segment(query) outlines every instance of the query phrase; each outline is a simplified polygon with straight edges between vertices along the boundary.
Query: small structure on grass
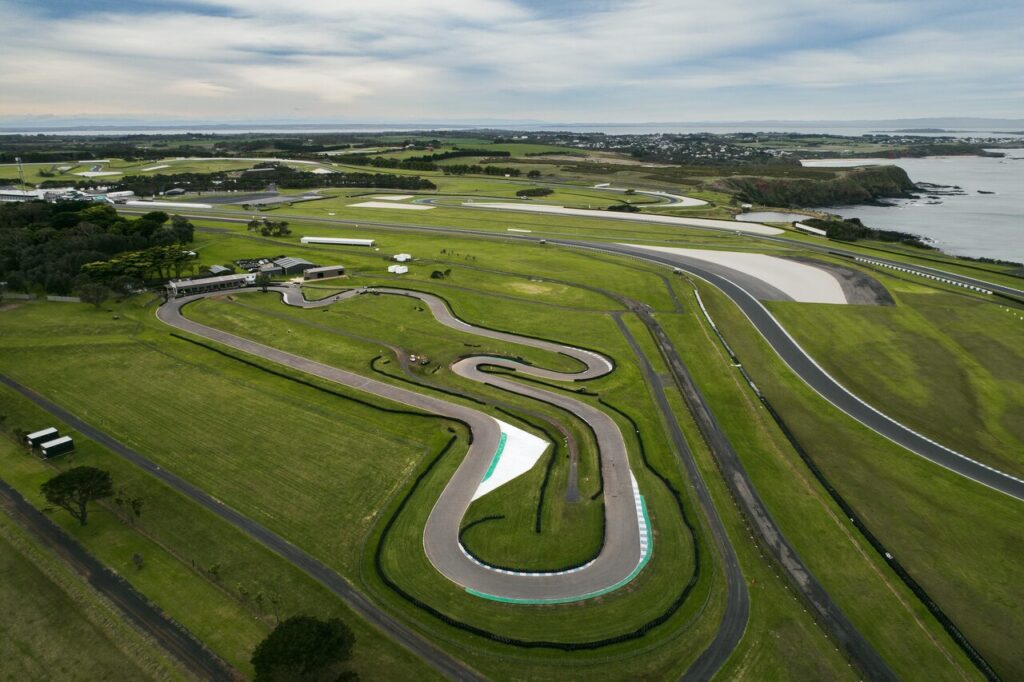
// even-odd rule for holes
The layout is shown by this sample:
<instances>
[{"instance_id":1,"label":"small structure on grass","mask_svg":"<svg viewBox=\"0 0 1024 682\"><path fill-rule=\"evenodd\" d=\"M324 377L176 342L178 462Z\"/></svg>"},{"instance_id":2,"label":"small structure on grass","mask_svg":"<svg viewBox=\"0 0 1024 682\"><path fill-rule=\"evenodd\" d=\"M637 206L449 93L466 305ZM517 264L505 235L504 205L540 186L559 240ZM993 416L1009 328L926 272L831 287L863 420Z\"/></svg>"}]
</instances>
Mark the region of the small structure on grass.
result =
<instances>
[{"instance_id":1,"label":"small structure on grass","mask_svg":"<svg viewBox=\"0 0 1024 682\"><path fill-rule=\"evenodd\" d=\"M299 240L303 244L319 244L374 247L376 244L375 240L371 239L338 238L334 237L322 237L304 236Z\"/></svg>"},{"instance_id":2,"label":"small structure on grass","mask_svg":"<svg viewBox=\"0 0 1024 682\"><path fill-rule=\"evenodd\" d=\"M404 265L392 265L388 267L388 272L393 274L397 274L399 275L408 273L408 267Z\"/></svg>"},{"instance_id":3,"label":"small structure on grass","mask_svg":"<svg viewBox=\"0 0 1024 682\"><path fill-rule=\"evenodd\" d=\"M298 274L303 272L308 269L318 266L304 259L295 257L285 257L273 261L274 265L280 268L284 275Z\"/></svg>"},{"instance_id":4,"label":"small structure on grass","mask_svg":"<svg viewBox=\"0 0 1024 682\"><path fill-rule=\"evenodd\" d=\"M215 276L219 276L223 275L232 274L231 269L221 265L215 264L207 268L211 275Z\"/></svg>"},{"instance_id":5,"label":"small structure on grass","mask_svg":"<svg viewBox=\"0 0 1024 682\"><path fill-rule=\"evenodd\" d=\"M412 260L412 255L405 253L400 253L392 256L391 260L402 263L407 262Z\"/></svg>"},{"instance_id":6,"label":"small structure on grass","mask_svg":"<svg viewBox=\"0 0 1024 682\"><path fill-rule=\"evenodd\" d=\"M315 280L339 277L345 275L345 268L342 264L325 266L310 268L304 271L303 276L304 280Z\"/></svg>"},{"instance_id":7,"label":"small structure on grass","mask_svg":"<svg viewBox=\"0 0 1024 682\"><path fill-rule=\"evenodd\" d=\"M240 288L255 284L256 274L250 274L227 275L216 277L210 277L185 280L170 280L166 286L166 291L169 298L175 298L183 296Z\"/></svg>"},{"instance_id":8,"label":"small structure on grass","mask_svg":"<svg viewBox=\"0 0 1024 682\"><path fill-rule=\"evenodd\" d=\"M64 436L44 442L40 446L42 456L47 459L74 451L74 444L71 436Z\"/></svg>"},{"instance_id":9,"label":"small structure on grass","mask_svg":"<svg viewBox=\"0 0 1024 682\"><path fill-rule=\"evenodd\" d=\"M59 435L58 430L54 427L49 427L44 429L31 433L26 436L26 441L29 446L34 448L40 445L44 442L50 441L56 439Z\"/></svg>"}]
</instances>

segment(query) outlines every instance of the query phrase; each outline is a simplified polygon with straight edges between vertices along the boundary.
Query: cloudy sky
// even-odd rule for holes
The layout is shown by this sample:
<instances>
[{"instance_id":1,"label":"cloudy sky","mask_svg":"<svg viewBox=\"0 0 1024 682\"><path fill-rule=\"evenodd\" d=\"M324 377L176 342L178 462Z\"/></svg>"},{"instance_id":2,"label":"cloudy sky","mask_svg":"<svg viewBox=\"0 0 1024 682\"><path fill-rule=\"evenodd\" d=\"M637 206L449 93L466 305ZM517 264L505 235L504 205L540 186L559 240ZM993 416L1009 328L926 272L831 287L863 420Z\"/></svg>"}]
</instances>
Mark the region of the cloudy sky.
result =
<instances>
[{"instance_id":1,"label":"cloudy sky","mask_svg":"<svg viewBox=\"0 0 1024 682\"><path fill-rule=\"evenodd\" d=\"M961 0L860 1L812 0L576 0L161 0L0 0L0 118L63 117L228 121L433 122L486 119L597 122L883 118L945 116L1024 117L1024 2L996 0L974 3Z\"/></svg>"}]
</instances>

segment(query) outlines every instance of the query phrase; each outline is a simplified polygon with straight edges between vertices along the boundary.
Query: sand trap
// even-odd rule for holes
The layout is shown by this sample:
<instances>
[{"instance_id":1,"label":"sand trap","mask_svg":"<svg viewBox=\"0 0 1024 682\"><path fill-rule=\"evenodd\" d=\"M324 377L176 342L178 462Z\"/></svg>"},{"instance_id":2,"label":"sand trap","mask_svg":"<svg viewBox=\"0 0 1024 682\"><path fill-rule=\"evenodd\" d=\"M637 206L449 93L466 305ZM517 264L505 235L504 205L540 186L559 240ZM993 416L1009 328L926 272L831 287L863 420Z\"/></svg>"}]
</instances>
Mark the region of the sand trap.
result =
<instances>
[{"instance_id":1,"label":"sand trap","mask_svg":"<svg viewBox=\"0 0 1024 682\"><path fill-rule=\"evenodd\" d=\"M410 199L415 195L397 195L389 194L387 195L375 195L372 199L391 201L400 201Z\"/></svg>"},{"instance_id":2,"label":"sand trap","mask_svg":"<svg viewBox=\"0 0 1024 682\"><path fill-rule=\"evenodd\" d=\"M547 441L523 430L496 419L501 431L501 439L496 453L488 470L473 497L474 500L526 473L536 464L549 445Z\"/></svg>"},{"instance_id":3,"label":"sand trap","mask_svg":"<svg viewBox=\"0 0 1024 682\"><path fill-rule=\"evenodd\" d=\"M168 168L171 166L168 164L159 164L161 165L156 165L140 169L141 171L146 172Z\"/></svg>"},{"instance_id":4,"label":"sand trap","mask_svg":"<svg viewBox=\"0 0 1024 682\"><path fill-rule=\"evenodd\" d=\"M469 207L566 215L572 216L665 224L683 227L692 227L723 230L765 235L774 235L783 234L784 230L757 223L743 223L735 221L695 218L684 218L671 216L578 209L549 205L494 202L464 202L463 206Z\"/></svg>"},{"instance_id":5,"label":"sand trap","mask_svg":"<svg viewBox=\"0 0 1024 682\"><path fill-rule=\"evenodd\" d=\"M651 251L674 254L713 263L748 274L781 291L797 302L844 304L848 302L839 280L826 270L811 265L769 255L754 253L625 244L624 245Z\"/></svg>"},{"instance_id":6,"label":"sand trap","mask_svg":"<svg viewBox=\"0 0 1024 682\"><path fill-rule=\"evenodd\" d=\"M169 201L127 201L124 206L133 207L145 207L168 208L195 209L209 209L214 207L211 204L199 203L173 202Z\"/></svg>"},{"instance_id":7,"label":"sand trap","mask_svg":"<svg viewBox=\"0 0 1024 682\"><path fill-rule=\"evenodd\" d=\"M73 173L78 176L89 177L96 177L107 176L120 175L124 173L117 171L86 171L84 172Z\"/></svg>"},{"instance_id":8,"label":"sand trap","mask_svg":"<svg viewBox=\"0 0 1024 682\"><path fill-rule=\"evenodd\" d=\"M394 203L387 201L368 201L366 202L351 204L348 207L371 208L402 209L411 210L424 210L433 209L433 206L417 204L406 204Z\"/></svg>"},{"instance_id":9,"label":"sand trap","mask_svg":"<svg viewBox=\"0 0 1024 682\"><path fill-rule=\"evenodd\" d=\"M316 168L311 171L312 173L321 175L326 174L331 174L337 172L331 169L323 168Z\"/></svg>"}]
</instances>

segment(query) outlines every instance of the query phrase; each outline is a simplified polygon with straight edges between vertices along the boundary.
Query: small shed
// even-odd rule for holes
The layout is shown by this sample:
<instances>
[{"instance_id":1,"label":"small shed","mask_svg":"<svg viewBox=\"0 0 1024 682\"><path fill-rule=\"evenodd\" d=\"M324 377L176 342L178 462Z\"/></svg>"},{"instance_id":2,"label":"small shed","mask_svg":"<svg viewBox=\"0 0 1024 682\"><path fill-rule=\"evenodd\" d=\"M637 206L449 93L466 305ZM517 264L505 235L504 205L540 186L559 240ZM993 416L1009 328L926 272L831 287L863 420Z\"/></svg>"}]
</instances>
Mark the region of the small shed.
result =
<instances>
[{"instance_id":1,"label":"small shed","mask_svg":"<svg viewBox=\"0 0 1024 682\"><path fill-rule=\"evenodd\" d=\"M42 443L56 439L60 435L57 429L53 427L49 427L44 429L31 433L26 436L26 442L31 447L36 447Z\"/></svg>"},{"instance_id":2,"label":"small shed","mask_svg":"<svg viewBox=\"0 0 1024 682\"><path fill-rule=\"evenodd\" d=\"M388 272L393 274L397 274L399 275L408 273L408 267L404 265L392 265L388 267Z\"/></svg>"},{"instance_id":3,"label":"small shed","mask_svg":"<svg viewBox=\"0 0 1024 682\"><path fill-rule=\"evenodd\" d=\"M316 267L316 265L302 258L290 257L284 257L274 261L274 265L280 267L285 275L299 274L308 269Z\"/></svg>"},{"instance_id":4,"label":"small shed","mask_svg":"<svg viewBox=\"0 0 1024 682\"><path fill-rule=\"evenodd\" d=\"M232 274L231 269L221 265L215 264L207 268L210 273L215 276L223 275Z\"/></svg>"},{"instance_id":5,"label":"small shed","mask_svg":"<svg viewBox=\"0 0 1024 682\"><path fill-rule=\"evenodd\" d=\"M391 260L398 262L407 262L412 260L412 255L405 253L401 253L393 256Z\"/></svg>"},{"instance_id":6,"label":"small shed","mask_svg":"<svg viewBox=\"0 0 1024 682\"><path fill-rule=\"evenodd\" d=\"M303 276L304 280L313 280L324 279L343 276L345 273L345 267L341 265L330 265L320 267L310 268L304 271Z\"/></svg>"},{"instance_id":7,"label":"small shed","mask_svg":"<svg viewBox=\"0 0 1024 682\"><path fill-rule=\"evenodd\" d=\"M68 453L74 450L74 444L71 436L65 436L42 443L41 448L41 453L44 458L50 458Z\"/></svg>"}]
</instances>

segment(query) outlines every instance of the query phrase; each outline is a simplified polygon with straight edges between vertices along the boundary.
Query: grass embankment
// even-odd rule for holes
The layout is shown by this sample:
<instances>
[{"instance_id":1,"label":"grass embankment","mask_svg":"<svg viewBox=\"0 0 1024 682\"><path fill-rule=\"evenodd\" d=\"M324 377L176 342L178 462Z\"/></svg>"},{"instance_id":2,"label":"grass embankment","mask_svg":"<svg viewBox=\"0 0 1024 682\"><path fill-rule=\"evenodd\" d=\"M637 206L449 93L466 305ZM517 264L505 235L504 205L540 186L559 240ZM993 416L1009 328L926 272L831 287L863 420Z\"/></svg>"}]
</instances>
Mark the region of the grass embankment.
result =
<instances>
[{"instance_id":1,"label":"grass embankment","mask_svg":"<svg viewBox=\"0 0 1024 682\"><path fill-rule=\"evenodd\" d=\"M737 309L718 292L702 284L701 293L713 317L760 389L764 392L829 479L861 517L1003 676L1012 676L1020 670L1011 633L1024 616L1012 588L1023 578L1017 564L996 559L1017 543L1024 513L1016 501L970 482L909 453L843 415L823 401L787 369ZM720 360L717 373L703 363L690 363L766 502L797 550L852 620L903 675L921 676L920 664L934 663L933 675L947 676L972 667L921 606L854 531L815 484L806 468L772 424L739 419L744 414L763 413L733 370L733 383L747 392L728 397L721 379L728 367Z\"/></svg>"},{"instance_id":2,"label":"grass embankment","mask_svg":"<svg viewBox=\"0 0 1024 682\"><path fill-rule=\"evenodd\" d=\"M4 310L2 371L27 384L160 463L299 544L323 546L321 557L342 570L358 558L362 533L374 520L360 504L378 504L401 485L402 476L433 443L427 433L417 437L415 449L383 448L371 457L308 456L324 452L324 442L353 447L387 443L367 432L378 419L351 402L276 379L160 333L144 340L151 312L121 306L119 321L85 306L37 303ZM140 523L129 527L112 514L97 512L83 529L63 513L53 516L70 534L239 670L249 675L251 649L272 629L276 616L304 613L342 617L356 632L355 668L368 680L431 674L410 655L364 624L323 587L241 533L102 448L75 434L76 453L51 464L42 462L18 449L2 453L3 477L40 507L39 485L59 468L85 464L111 470L116 484L145 500ZM7 427L30 430L55 421L5 387L1 393ZM347 414L368 426L353 433L337 415ZM287 426L296 417L311 441L301 446L302 435ZM134 552L143 555L146 567L137 571L130 561ZM392 433L402 433L402 419L386 420ZM270 603L274 594L281 598L278 608ZM204 409L186 410L199 400Z\"/></svg>"},{"instance_id":3,"label":"grass embankment","mask_svg":"<svg viewBox=\"0 0 1024 682\"><path fill-rule=\"evenodd\" d=\"M62 679L66 680L125 679L149 680L185 679L184 673L175 668L162 650L123 622L116 609L64 565L62 561L39 546L18 528L10 518L0 512L0 601L4 606L3 623L0 627L0 676L4 679ZM15 448L13 443L0 436L0 451L9 452Z\"/></svg>"},{"instance_id":4,"label":"grass embankment","mask_svg":"<svg viewBox=\"0 0 1024 682\"><path fill-rule=\"evenodd\" d=\"M870 404L942 444L1018 477L1024 473L1024 347L1011 341L1024 338L1024 322L1002 306L959 295L943 293L887 278L885 282L897 301L897 306L810 306L773 302L768 307L812 356L841 383Z\"/></svg>"}]
</instances>

